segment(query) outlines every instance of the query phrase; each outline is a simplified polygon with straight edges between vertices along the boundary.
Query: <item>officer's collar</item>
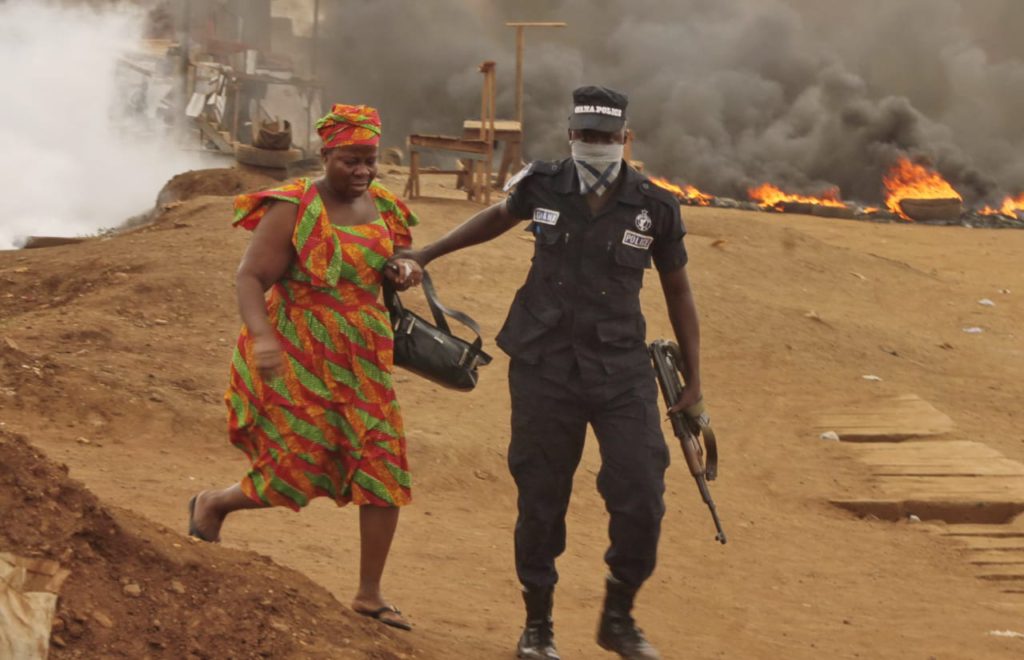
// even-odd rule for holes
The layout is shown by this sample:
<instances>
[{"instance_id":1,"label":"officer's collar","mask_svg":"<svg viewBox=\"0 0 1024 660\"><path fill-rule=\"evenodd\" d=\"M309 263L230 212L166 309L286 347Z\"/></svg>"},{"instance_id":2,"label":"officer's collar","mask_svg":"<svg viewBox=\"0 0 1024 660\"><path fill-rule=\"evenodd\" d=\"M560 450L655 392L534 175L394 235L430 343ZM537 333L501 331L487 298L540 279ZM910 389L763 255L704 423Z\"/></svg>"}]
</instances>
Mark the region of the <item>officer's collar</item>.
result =
<instances>
[{"instance_id":1,"label":"officer's collar","mask_svg":"<svg viewBox=\"0 0 1024 660\"><path fill-rule=\"evenodd\" d=\"M646 180L645 176L624 162L621 170L620 177L626 177L618 184L618 189L615 195L615 200L634 205L642 205L644 200L640 187ZM558 192L564 194L570 194L579 191L578 173L571 157L562 162L562 166L555 179L553 188Z\"/></svg>"}]
</instances>

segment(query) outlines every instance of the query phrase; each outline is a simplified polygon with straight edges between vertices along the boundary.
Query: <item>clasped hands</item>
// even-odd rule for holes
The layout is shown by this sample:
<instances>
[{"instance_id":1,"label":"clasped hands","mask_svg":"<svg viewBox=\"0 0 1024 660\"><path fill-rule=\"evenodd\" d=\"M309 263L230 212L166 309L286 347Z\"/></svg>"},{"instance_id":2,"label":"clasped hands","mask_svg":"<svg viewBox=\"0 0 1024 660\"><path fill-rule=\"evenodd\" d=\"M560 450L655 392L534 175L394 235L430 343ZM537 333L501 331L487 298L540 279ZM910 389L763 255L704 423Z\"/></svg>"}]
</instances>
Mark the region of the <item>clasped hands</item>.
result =
<instances>
[{"instance_id":1,"label":"clasped hands","mask_svg":"<svg viewBox=\"0 0 1024 660\"><path fill-rule=\"evenodd\" d=\"M411 287L419 285L423 278L423 270L419 263L414 259L396 255L387 262L383 270L384 275L398 291L404 291Z\"/></svg>"}]
</instances>

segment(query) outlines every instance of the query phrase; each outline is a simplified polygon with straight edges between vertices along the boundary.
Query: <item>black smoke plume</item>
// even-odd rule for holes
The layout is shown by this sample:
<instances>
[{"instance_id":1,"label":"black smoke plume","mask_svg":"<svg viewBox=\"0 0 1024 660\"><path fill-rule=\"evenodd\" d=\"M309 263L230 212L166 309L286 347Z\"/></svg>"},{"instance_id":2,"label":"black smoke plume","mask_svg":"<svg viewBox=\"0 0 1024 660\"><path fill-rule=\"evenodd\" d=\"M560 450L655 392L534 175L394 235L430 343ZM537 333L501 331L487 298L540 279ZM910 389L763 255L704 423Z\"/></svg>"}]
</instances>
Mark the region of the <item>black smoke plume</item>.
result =
<instances>
[{"instance_id":1,"label":"black smoke plume","mask_svg":"<svg viewBox=\"0 0 1024 660\"><path fill-rule=\"evenodd\" d=\"M571 88L581 84L604 84L630 94L629 123L637 135L634 154L649 171L721 195L744 197L747 188L768 181L795 192L814 193L838 185L846 198L872 202L882 198L882 176L897 156L905 155L934 165L970 202L999 200L1003 194L1024 191L1024 43L1016 32L1024 25L1024 3L1017 0L678 0L567 0L500 2L445 0L342 0L325 3L320 69L333 100L377 104L383 111L386 141L400 146L408 132L458 133L463 118L479 116L480 61L496 60L499 73L499 116L513 116L514 33L503 24L509 20L567 21L569 28L527 31L525 125L527 158L558 158L568 153L565 128Z\"/></svg>"}]
</instances>

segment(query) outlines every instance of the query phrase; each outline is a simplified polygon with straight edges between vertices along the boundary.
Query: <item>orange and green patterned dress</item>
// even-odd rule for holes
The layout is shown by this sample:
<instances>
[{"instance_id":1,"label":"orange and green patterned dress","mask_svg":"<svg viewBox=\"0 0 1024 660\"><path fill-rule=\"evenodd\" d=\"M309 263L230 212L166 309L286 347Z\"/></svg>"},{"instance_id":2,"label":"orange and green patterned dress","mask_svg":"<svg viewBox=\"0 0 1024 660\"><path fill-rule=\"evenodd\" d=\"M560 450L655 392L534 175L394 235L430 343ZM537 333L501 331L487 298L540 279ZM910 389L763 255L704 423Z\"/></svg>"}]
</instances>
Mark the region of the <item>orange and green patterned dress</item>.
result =
<instances>
[{"instance_id":1,"label":"orange and green patterned dress","mask_svg":"<svg viewBox=\"0 0 1024 660\"><path fill-rule=\"evenodd\" d=\"M297 510L315 497L327 496L340 505L352 502L358 505L402 506L412 499L402 420L392 383L393 336L388 313L379 298L383 267L396 248L411 246L410 228L418 220L403 202L375 181L369 189L380 215L375 222L347 227L332 225L311 179L300 179L282 187L236 198L234 224L253 230L273 200L295 204L297 215L292 241L296 256L284 277L272 286L267 295L267 313L286 355L283 374L265 382L254 365L253 342L246 328L242 329L231 364L230 385L226 394L231 442L248 455L253 467L240 484L245 493L258 502Z\"/></svg>"}]
</instances>

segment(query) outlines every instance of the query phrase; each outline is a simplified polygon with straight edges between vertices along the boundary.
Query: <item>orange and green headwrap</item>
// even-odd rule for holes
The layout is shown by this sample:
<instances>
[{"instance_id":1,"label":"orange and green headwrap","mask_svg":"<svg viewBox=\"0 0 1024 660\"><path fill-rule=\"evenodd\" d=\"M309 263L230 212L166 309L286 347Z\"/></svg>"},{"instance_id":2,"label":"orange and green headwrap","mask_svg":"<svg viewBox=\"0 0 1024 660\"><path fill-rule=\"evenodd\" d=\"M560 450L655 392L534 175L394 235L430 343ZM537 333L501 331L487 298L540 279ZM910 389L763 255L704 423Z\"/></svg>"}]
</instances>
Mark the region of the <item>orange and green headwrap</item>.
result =
<instances>
[{"instance_id":1,"label":"orange and green headwrap","mask_svg":"<svg viewBox=\"0 0 1024 660\"><path fill-rule=\"evenodd\" d=\"M317 121L316 128L326 148L332 148L350 145L376 145L380 142L381 128L381 121L377 110L369 106L361 105L355 105L335 104L329 113Z\"/></svg>"}]
</instances>

